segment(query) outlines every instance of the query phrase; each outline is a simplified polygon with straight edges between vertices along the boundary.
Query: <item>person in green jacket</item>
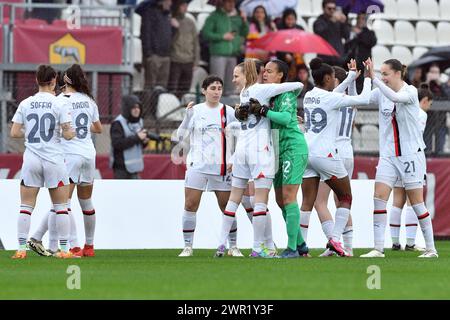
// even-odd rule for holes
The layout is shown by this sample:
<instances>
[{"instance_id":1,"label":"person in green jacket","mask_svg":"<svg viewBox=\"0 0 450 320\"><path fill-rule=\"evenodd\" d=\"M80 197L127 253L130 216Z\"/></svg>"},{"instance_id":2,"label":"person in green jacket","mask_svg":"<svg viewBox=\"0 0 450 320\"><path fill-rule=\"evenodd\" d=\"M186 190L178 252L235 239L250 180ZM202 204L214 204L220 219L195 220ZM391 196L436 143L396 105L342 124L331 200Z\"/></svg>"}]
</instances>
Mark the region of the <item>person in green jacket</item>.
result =
<instances>
[{"instance_id":1,"label":"person in green jacket","mask_svg":"<svg viewBox=\"0 0 450 320\"><path fill-rule=\"evenodd\" d=\"M274 185L277 204L281 208L286 224L288 239L288 244L287 248L281 255L282 258L296 258L302 256L308 256L308 248L302 236L300 228L300 210L297 201L297 195L307 163L308 157L308 147L303 134L299 128L297 116L297 98L301 90L297 90L278 95L271 100L272 109L265 105L255 109L254 112L271 119L271 127L274 132L278 134L279 158L279 166L274 181ZM289 69L288 65L284 61L278 60L272 60L266 64L263 77L264 83L280 83L286 81Z\"/></svg>"},{"instance_id":2,"label":"person in green jacket","mask_svg":"<svg viewBox=\"0 0 450 320\"><path fill-rule=\"evenodd\" d=\"M237 63L237 57L242 54L243 45L249 29L245 16L240 16L235 7L235 0L223 0L221 6L212 12L206 20L202 32L203 38L209 42L210 60L209 62L210 74L215 74L224 80L224 96L233 94L234 88L232 82L233 70Z\"/></svg>"}]
</instances>

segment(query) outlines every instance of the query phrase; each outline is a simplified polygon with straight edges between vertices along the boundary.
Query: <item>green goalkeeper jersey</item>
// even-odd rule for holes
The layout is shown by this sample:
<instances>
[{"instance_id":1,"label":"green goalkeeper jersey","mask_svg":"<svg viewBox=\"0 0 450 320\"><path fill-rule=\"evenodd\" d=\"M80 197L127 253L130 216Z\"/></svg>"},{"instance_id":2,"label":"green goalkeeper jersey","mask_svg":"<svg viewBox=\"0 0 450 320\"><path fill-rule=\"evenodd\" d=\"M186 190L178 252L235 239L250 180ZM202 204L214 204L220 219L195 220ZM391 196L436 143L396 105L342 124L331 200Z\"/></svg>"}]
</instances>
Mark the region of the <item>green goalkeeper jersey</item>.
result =
<instances>
[{"instance_id":1,"label":"green goalkeeper jersey","mask_svg":"<svg viewBox=\"0 0 450 320\"><path fill-rule=\"evenodd\" d=\"M300 90L295 90L276 96L273 105L273 109L267 112L267 116L271 121L271 129L278 129L279 145L280 146L279 150L280 154L286 151L294 152L296 154L308 154L308 147L304 135L300 130L297 117L297 97L300 93Z\"/></svg>"}]
</instances>

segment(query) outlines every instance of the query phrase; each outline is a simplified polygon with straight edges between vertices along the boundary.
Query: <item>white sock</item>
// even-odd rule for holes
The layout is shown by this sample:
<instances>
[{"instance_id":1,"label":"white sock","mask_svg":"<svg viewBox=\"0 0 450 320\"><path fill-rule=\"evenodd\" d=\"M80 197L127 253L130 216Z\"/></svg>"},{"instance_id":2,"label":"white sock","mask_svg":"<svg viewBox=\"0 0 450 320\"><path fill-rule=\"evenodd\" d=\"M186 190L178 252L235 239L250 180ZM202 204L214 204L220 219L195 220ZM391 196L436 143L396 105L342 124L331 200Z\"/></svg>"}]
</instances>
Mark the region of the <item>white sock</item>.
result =
<instances>
[{"instance_id":1,"label":"white sock","mask_svg":"<svg viewBox=\"0 0 450 320\"><path fill-rule=\"evenodd\" d=\"M32 236L32 238L33 238L39 241L42 241L42 239L45 234L48 230L48 222L51 212L52 211L48 211L44 216L41 221L38 228Z\"/></svg>"},{"instance_id":2,"label":"white sock","mask_svg":"<svg viewBox=\"0 0 450 320\"><path fill-rule=\"evenodd\" d=\"M70 202L68 202L68 214L70 221L70 236L69 241L71 249L72 248L79 247L79 245L77 237L77 229L76 224L73 213L71 210L70 206Z\"/></svg>"},{"instance_id":3,"label":"white sock","mask_svg":"<svg viewBox=\"0 0 450 320\"><path fill-rule=\"evenodd\" d=\"M253 251L260 252L264 243L265 237L264 238L267 219L267 205L263 203L256 203L254 207L253 222L252 221L253 226L254 234Z\"/></svg>"},{"instance_id":4,"label":"white sock","mask_svg":"<svg viewBox=\"0 0 450 320\"><path fill-rule=\"evenodd\" d=\"M343 239L344 247L348 252L352 252L353 246L352 248L353 232L353 227L351 226L346 226L342 235Z\"/></svg>"},{"instance_id":5,"label":"white sock","mask_svg":"<svg viewBox=\"0 0 450 320\"><path fill-rule=\"evenodd\" d=\"M17 233L18 243L19 245L18 249L21 250L26 250L26 244L28 237L31 221L31 216L34 209L33 207L27 205L21 204L20 208L20 212L18 216Z\"/></svg>"},{"instance_id":6,"label":"white sock","mask_svg":"<svg viewBox=\"0 0 450 320\"><path fill-rule=\"evenodd\" d=\"M252 222L253 214L253 197L244 195L242 198L241 203L246 211L247 213L248 219L249 217L250 222Z\"/></svg>"},{"instance_id":7,"label":"white sock","mask_svg":"<svg viewBox=\"0 0 450 320\"><path fill-rule=\"evenodd\" d=\"M235 218L234 221L231 227L228 238L230 248L231 247L236 247L237 245L237 221Z\"/></svg>"},{"instance_id":8,"label":"white sock","mask_svg":"<svg viewBox=\"0 0 450 320\"><path fill-rule=\"evenodd\" d=\"M269 211L267 211L266 219L266 225L264 235L265 243L264 241L266 248L267 248L271 250L275 250L275 245L273 240L272 229L272 224L271 215Z\"/></svg>"},{"instance_id":9,"label":"white sock","mask_svg":"<svg viewBox=\"0 0 450 320\"><path fill-rule=\"evenodd\" d=\"M415 212L420 224L425 241L427 250L435 250L434 239L433 234L433 230L431 218L426 208L424 203L420 203L412 206Z\"/></svg>"},{"instance_id":10,"label":"white sock","mask_svg":"<svg viewBox=\"0 0 450 320\"><path fill-rule=\"evenodd\" d=\"M387 219L387 210L386 212L387 202L385 201L374 197L374 214L373 218L374 234L374 239L375 249L381 252L384 252L385 230Z\"/></svg>"},{"instance_id":11,"label":"white sock","mask_svg":"<svg viewBox=\"0 0 450 320\"><path fill-rule=\"evenodd\" d=\"M412 246L416 244L415 243L417 228L419 222L415 212L413 208L411 206L407 206L405 220L406 238L406 242L408 246Z\"/></svg>"},{"instance_id":12,"label":"white sock","mask_svg":"<svg viewBox=\"0 0 450 320\"><path fill-rule=\"evenodd\" d=\"M48 223L49 241L49 249L55 253L58 249L58 236L56 222L56 213L54 209L50 211Z\"/></svg>"},{"instance_id":13,"label":"white sock","mask_svg":"<svg viewBox=\"0 0 450 320\"><path fill-rule=\"evenodd\" d=\"M68 240L70 236L70 220L67 209L67 204L54 204L56 215L56 223L57 231L60 247L62 251L67 252L68 250Z\"/></svg>"},{"instance_id":14,"label":"white sock","mask_svg":"<svg viewBox=\"0 0 450 320\"><path fill-rule=\"evenodd\" d=\"M96 222L96 218L94 206L93 206L91 198L87 199L78 199L83 215L84 224L85 232L85 241L87 245L93 245L95 229Z\"/></svg>"},{"instance_id":15,"label":"white sock","mask_svg":"<svg viewBox=\"0 0 450 320\"><path fill-rule=\"evenodd\" d=\"M311 211L301 211L300 209L300 227L304 241L307 242L308 231L311 213Z\"/></svg>"},{"instance_id":16,"label":"white sock","mask_svg":"<svg viewBox=\"0 0 450 320\"><path fill-rule=\"evenodd\" d=\"M332 235L332 233L334 226L334 221L332 220L327 220L323 222L321 224L323 232L327 239L327 240L331 239Z\"/></svg>"},{"instance_id":17,"label":"white sock","mask_svg":"<svg viewBox=\"0 0 450 320\"><path fill-rule=\"evenodd\" d=\"M400 230L401 224L401 220L402 208L400 208L392 206L391 210L390 211L390 227L392 242L394 244L400 244L399 239Z\"/></svg>"},{"instance_id":18,"label":"white sock","mask_svg":"<svg viewBox=\"0 0 450 320\"><path fill-rule=\"evenodd\" d=\"M185 244L185 247L192 247L193 245L193 239L196 226L196 212L186 211L186 209L183 213L182 220L183 236Z\"/></svg>"},{"instance_id":19,"label":"white sock","mask_svg":"<svg viewBox=\"0 0 450 320\"><path fill-rule=\"evenodd\" d=\"M348 218L350 214L350 209L341 207L336 209L335 217L335 221L332 233L332 239L335 241L340 241L341 236L344 231L345 228L348 221Z\"/></svg>"},{"instance_id":20,"label":"white sock","mask_svg":"<svg viewBox=\"0 0 450 320\"><path fill-rule=\"evenodd\" d=\"M220 241L220 245L226 245L226 242L231 229L233 224L235 220L235 215L239 205L238 204L234 202L229 200L223 213L222 222L221 233L219 241Z\"/></svg>"}]
</instances>

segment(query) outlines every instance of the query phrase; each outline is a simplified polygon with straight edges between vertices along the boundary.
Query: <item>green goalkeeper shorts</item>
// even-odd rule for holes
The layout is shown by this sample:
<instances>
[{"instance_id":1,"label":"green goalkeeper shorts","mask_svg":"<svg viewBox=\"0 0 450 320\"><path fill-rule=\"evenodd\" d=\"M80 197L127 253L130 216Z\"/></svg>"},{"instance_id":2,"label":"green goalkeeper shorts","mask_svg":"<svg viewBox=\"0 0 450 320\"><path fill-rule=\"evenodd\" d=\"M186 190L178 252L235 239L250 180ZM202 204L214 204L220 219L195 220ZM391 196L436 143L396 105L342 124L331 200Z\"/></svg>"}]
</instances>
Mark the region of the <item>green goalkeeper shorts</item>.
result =
<instances>
[{"instance_id":1,"label":"green goalkeeper shorts","mask_svg":"<svg viewBox=\"0 0 450 320\"><path fill-rule=\"evenodd\" d=\"M290 151L286 151L282 153L280 151L279 163L279 167L274 179L274 187L279 188L285 185L297 185L301 184L304 172L307 165L308 158L308 154L301 154L294 152Z\"/></svg>"}]
</instances>

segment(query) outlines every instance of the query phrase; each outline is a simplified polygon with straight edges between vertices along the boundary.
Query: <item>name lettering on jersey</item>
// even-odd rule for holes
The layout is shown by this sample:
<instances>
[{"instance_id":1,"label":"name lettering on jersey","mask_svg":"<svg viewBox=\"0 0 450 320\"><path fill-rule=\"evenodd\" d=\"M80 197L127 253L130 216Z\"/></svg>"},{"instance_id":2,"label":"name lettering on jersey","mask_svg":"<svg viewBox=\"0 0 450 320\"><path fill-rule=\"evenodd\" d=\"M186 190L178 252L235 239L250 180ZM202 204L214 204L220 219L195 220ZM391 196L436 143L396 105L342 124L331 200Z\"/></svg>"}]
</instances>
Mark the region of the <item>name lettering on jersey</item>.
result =
<instances>
[{"instance_id":1,"label":"name lettering on jersey","mask_svg":"<svg viewBox=\"0 0 450 320\"><path fill-rule=\"evenodd\" d=\"M38 108L47 109L51 109L52 105L52 103L50 102L38 101L34 101L32 102L31 103L31 109L40 109Z\"/></svg>"},{"instance_id":2,"label":"name lettering on jersey","mask_svg":"<svg viewBox=\"0 0 450 320\"><path fill-rule=\"evenodd\" d=\"M89 107L89 102L85 101L81 102L73 102L72 104L72 108L75 109L80 109L89 108L90 106Z\"/></svg>"},{"instance_id":3,"label":"name lettering on jersey","mask_svg":"<svg viewBox=\"0 0 450 320\"><path fill-rule=\"evenodd\" d=\"M320 97L306 97L304 100L304 104L320 104Z\"/></svg>"}]
</instances>

